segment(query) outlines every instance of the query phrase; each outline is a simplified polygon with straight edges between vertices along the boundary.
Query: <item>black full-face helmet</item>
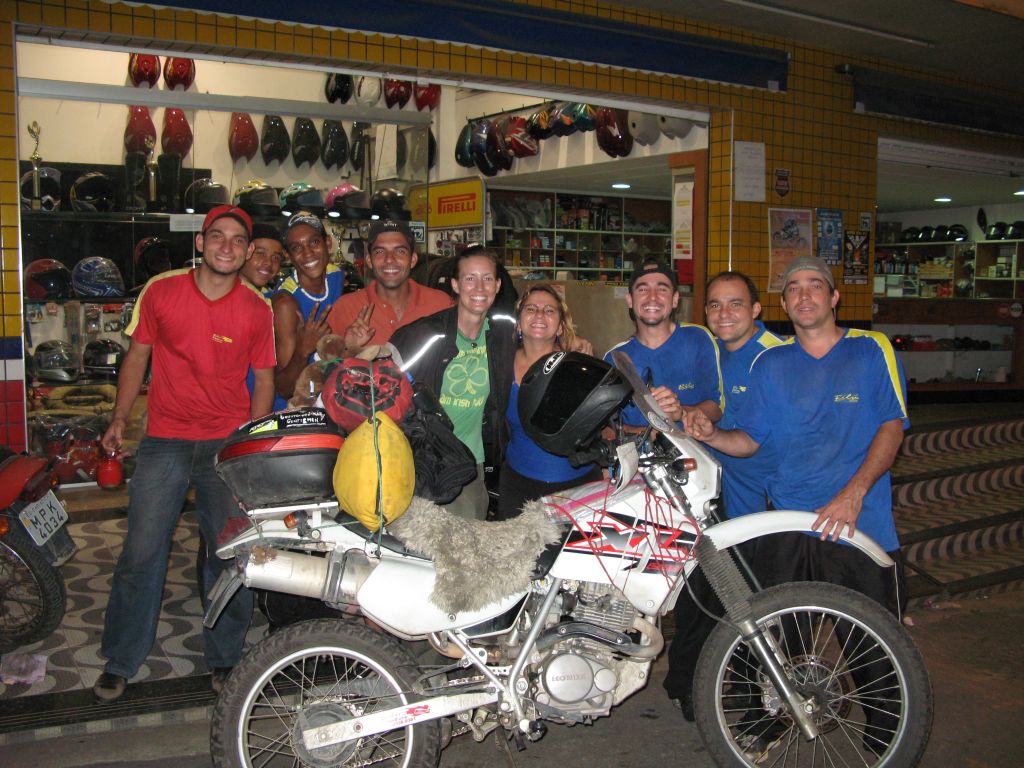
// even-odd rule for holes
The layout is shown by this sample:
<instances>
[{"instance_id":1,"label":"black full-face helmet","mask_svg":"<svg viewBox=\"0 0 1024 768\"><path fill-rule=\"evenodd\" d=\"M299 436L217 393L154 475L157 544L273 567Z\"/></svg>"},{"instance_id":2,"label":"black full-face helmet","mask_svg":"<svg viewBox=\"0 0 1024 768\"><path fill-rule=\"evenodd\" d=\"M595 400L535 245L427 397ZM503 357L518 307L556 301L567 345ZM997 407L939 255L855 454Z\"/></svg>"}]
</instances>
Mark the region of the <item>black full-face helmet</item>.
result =
<instances>
[{"instance_id":1,"label":"black full-face helmet","mask_svg":"<svg viewBox=\"0 0 1024 768\"><path fill-rule=\"evenodd\" d=\"M386 188L375 191L371 204L371 217L382 219L404 220L408 221L411 217L405 206L405 196L397 190L392 188Z\"/></svg>"},{"instance_id":2,"label":"black full-face helmet","mask_svg":"<svg viewBox=\"0 0 1024 768\"><path fill-rule=\"evenodd\" d=\"M524 375L520 386L518 404L520 420L527 435L545 450L556 455L567 456L592 442L614 413L632 398L632 386L617 369L602 360L576 352L555 352L536 361Z\"/></svg>"},{"instance_id":3,"label":"black full-face helmet","mask_svg":"<svg viewBox=\"0 0 1024 768\"><path fill-rule=\"evenodd\" d=\"M118 374L125 351L122 345L111 339L101 338L88 342L83 354L83 369L87 375L108 378L116 378Z\"/></svg>"},{"instance_id":4,"label":"black full-face helmet","mask_svg":"<svg viewBox=\"0 0 1024 768\"><path fill-rule=\"evenodd\" d=\"M79 212L109 212L115 210L115 185L113 179L106 174L100 172L92 171L79 176L72 185L70 192L70 198L72 209Z\"/></svg>"}]
</instances>

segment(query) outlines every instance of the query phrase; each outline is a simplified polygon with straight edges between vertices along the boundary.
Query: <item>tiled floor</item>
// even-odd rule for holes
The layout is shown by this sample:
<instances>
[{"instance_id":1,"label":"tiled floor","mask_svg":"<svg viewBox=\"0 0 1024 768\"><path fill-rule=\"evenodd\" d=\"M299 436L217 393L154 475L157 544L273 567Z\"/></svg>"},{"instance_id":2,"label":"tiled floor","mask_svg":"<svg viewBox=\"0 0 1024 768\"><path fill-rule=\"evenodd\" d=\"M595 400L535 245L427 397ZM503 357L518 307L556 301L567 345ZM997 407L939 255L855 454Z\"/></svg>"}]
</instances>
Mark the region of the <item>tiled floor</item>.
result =
<instances>
[{"instance_id":1,"label":"tiled floor","mask_svg":"<svg viewBox=\"0 0 1024 768\"><path fill-rule=\"evenodd\" d=\"M127 519L117 516L95 522L69 523L69 530L79 549L61 569L67 588L67 611L60 627L46 640L18 649L19 654L40 654L47 657L46 678L32 685L0 685L0 701L20 697L90 688L102 671L105 660L99 654L103 621L114 565L120 552ZM176 530L171 550L162 611L155 644L147 660L132 682L165 680L206 674L201 635L202 612L195 575L198 534L194 515L186 512ZM261 613L256 611L248 640L253 643L265 636L266 624Z\"/></svg>"}]
</instances>

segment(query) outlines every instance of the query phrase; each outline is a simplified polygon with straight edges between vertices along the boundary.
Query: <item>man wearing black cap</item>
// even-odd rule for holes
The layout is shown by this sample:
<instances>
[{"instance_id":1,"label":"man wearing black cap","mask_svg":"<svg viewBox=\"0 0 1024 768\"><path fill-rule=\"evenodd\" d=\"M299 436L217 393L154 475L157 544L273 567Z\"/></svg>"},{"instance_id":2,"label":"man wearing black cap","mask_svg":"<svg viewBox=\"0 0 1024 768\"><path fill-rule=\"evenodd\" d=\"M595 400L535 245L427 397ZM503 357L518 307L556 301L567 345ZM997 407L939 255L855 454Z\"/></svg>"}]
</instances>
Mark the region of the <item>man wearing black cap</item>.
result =
<instances>
[{"instance_id":1,"label":"man wearing black cap","mask_svg":"<svg viewBox=\"0 0 1024 768\"><path fill-rule=\"evenodd\" d=\"M367 345L387 343L398 328L452 306L453 302L448 294L439 290L422 286L410 279L410 274L418 259L413 233L406 222L393 220L378 220L371 227L368 237L367 261L373 273L373 280L366 288L343 297L334 307L328 319L331 331L345 338L346 355L354 355Z\"/></svg>"},{"instance_id":2,"label":"man wearing black cap","mask_svg":"<svg viewBox=\"0 0 1024 768\"><path fill-rule=\"evenodd\" d=\"M776 534L757 539L753 568L763 587L794 581L820 581L843 585L867 595L899 615L904 600L898 541L892 511L890 468L908 425L903 369L888 339L881 333L838 327L834 313L840 297L829 265L817 256L792 259L782 277L782 305L794 326L796 336L762 352L752 365L745 401L733 430L721 430L702 414L687 414L685 421L688 433L716 449L734 456L749 456L769 439L780 457L775 474L768 478L767 489L772 508L814 512L813 534L797 532ZM865 746L879 755L886 749L896 720L884 711L884 691L866 711ZM840 542L840 534L853 535L856 529L865 533L892 556L897 565L895 571L876 567L856 548ZM872 671L873 663L861 658L852 672L864 701L874 677L883 681L886 669ZM770 737L760 736L751 747L754 752L762 748Z\"/></svg>"},{"instance_id":3,"label":"man wearing black cap","mask_svg":"<svg viewBox=\"0 0 1024 768\"><path fill-rule=\"evenodd\" d=\"M222 204L209 212L194 242L203 259L197 268L167 271L150 279L139 296L126 332L132 339L119 374L117 398L110 425L101 440L105 451L121 448L127 419L152 359L152 376L148 391L146 435L140 443L130 489L127 536L116 566L106 611L101 653L108 661L93 688L96 701L105 704L123 695L127 680L137 674L155 641L171 539L190 484L194 486L197 517L205 542L215 542L231 511L237 507L228 488L214 471L214 458L222 441L242 422L268 414L272 398L274 357L272 313L264 298L238 275L251 250L252 220L242 209ZM244 589L233 597L214 629L203 629L205 661L217 686L240 657L252 610L252 593ZM228 563L208 552L202 578L207 591ZM244 383L250 366L255 372L255 387L251 399Z\"/></svg>"},{"instance_id":4,"label":"man wearing black cap","mask_svg":"<svg viewBox=\"0 0 1024 768\"><path fill-rule=\"evenodd\" d=\"M678 420L688 411L699 408L712 422L720 419L724 403L717 345L711 333L704 326L676 322L673 316L679 302L678 285L675 273L664 262L649 256L639 264L631 276L626 300L635 324L635 335L607 352L605 359L611 362L611 351L624 351L633 362L641 376L650 381L655 399L670 418ZM635 405L631 404L622 410L623 423L633 426L645 426L646 422Z\"/></svg>"},{"instance_id":5,"label":"man wearing black cap","mask_svg":"<svg viewBox=\"0 0 1024 768\"><path fill-rule=\"evenodd\" d=\"M344 272L329 261L332 241L319 218L308 211L300 211L289 218L284 234L284 245L294 266L293 272L282 284L272 299L277 358L278 362L275 378L276 399L274 405L275 411L287 407L287 399L293 395L295 383L315 352L318 341L328 332L327 318L332 306L342 295L344 287Z\"/></svg>"}]
</instances>

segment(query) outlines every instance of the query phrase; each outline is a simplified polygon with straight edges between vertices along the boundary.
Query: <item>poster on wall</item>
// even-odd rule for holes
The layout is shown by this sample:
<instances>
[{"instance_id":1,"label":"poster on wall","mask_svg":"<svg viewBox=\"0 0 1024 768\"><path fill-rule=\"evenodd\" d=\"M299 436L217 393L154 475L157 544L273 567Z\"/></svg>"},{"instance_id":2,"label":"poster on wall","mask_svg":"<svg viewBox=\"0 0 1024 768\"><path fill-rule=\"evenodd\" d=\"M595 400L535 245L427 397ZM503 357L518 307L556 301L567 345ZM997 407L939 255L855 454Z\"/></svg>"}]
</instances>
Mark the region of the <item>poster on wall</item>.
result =
<instances>
[{"instance_id":1,"label":"poster on wall","mask_svg":"<svg viewBox=\"0 0 1024 768\"><path fill-rule=\"evenodd\" d=\"M811 247L812 233L811 209L801 209L769 208L768 214L769 240L769 292L780 292L782 288L781 279L790 261L795 258L812 255Z\"/></svg>"},{"instance_id":2,"label":"poster on wall","mask_svg":"<svg viewBox=\"0 0 1024 768\"><path fill-rule=\"evenodd\" d=\"M841 262L843 241L843 223L842 212L837 209L817 208L815 212L817 239L816 247L817 255L831 265L837 265Z\"/></svg>"},{"instance_id":3,"label":"poster on wall","mask_svg":"<svg viewBox=\"0 0 1024 768\"><path fill-rule=\"evenodd\" d=\"M858 229L845 232L844 241L843 283L847 285L866 285L868 281L869 231Z\"/></svg>"},{"instance_id":4,"label":"poster on wall","mask_svg":"<svg viewBox=\"0 0 1024 768\"><path fill-rule=\"evenodd\" d=\"M734 145L734 170L735 200L750 202L765 202L765 144L761 142L752 142L736 141Z\"/></svg>"},{"instance_id":5,"label":"poster on wall","mask_svg":"<svg viewBox=\"0 0 1024 768\"><path fill-rule=\"evenodd\" d=\"M693 285L693 191L694 183L690 181L674 183L672 231L673 235L672 246L672 262L681 284Z\"/></svg>"}]
</instances>

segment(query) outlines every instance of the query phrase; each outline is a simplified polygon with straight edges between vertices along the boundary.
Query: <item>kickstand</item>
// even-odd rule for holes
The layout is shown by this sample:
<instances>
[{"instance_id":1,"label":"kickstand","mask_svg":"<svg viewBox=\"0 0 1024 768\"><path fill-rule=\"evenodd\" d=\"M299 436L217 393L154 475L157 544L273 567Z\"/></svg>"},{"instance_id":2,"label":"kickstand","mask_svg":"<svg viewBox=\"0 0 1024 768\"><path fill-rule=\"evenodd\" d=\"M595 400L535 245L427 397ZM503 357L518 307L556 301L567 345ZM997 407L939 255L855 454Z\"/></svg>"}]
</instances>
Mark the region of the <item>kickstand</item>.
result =
<instances>
[{"instance_id":1,"label":"kickstand","mask_svg":"<svg viewBox=\"0 0 1024 768\"><path fill-rule=\"evenodd\" d=\"M518 768L518 763L514 754L510 748L509 742L514 741L518 752L524 751L527 746L523 735L518 729L514 729L509 733L504 732L504 729L499 728L495 730L495 739L498 750L503 753L510 768Z\"/></svg>"}]
</instances>

